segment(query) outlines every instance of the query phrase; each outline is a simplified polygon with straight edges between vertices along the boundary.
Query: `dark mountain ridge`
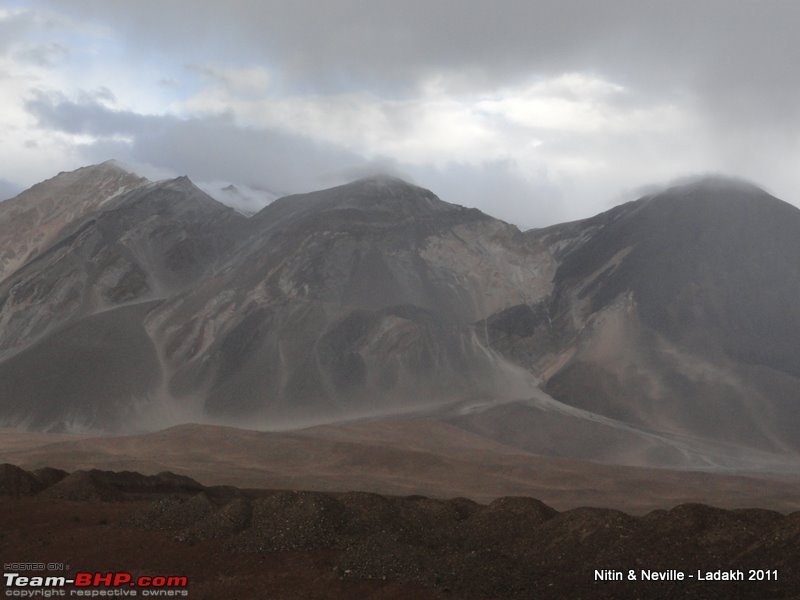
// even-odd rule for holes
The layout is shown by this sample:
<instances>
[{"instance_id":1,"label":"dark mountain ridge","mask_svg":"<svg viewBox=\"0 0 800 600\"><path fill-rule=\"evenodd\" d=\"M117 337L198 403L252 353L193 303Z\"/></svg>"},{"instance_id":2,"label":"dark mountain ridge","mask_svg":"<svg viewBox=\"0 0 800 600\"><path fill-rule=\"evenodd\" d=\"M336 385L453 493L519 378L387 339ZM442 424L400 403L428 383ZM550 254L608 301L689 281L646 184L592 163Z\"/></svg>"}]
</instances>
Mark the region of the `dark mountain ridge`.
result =
<instances>
[{"instance_id":1,"label":"dark mountain ridge","mask_svg":"<svg viewBox=\"0 0 800 600\"><path fill-rule=\"evenodd\" d=\"M106 200L93 211L62 224L56 241L40 252L0 283L0 357L22 349L58 326L116 306L166 297L180 291L210 272L218 260L232 249L238 227L246 220L233 210L218 203L199 190L186 177L163 182L140 184L132 190Z\"/></svg>"},{"instance_id":2,"label":"dark mountain ridge","mask_svg":"<svg viewBox=\"0 0 800 600\"><path fill-rule=\"evenodd\" d=\"M488 319L497 347L543 376L545 390L561 402L655 429L744 441L766 448L798 448L800 381L797 376L800 357L796 341L800 333L800 306L794 300L800 292L800 210L748 184L713 177L670 189L622 206L588 220L528 234L567 248L554 275L554 291L543 304L513 307Z\"/></svg>"},{"instance_id":3,"label":"dark mountain ridge","mask_svg":"<svg viewBox=\"0 0 800 600\"><path fill-rule=\"evenodd\" d=\"M573 434L614 440L614 453L603 454L601 441L595 458L619 460L626 443L636 445L635 461L680 463L714 444L791 457L800 449L800 358L796 344L800 330L800 211L749 184L715 177L669 188L586 220L525 232L481 212L440 201L432 192L391 177L368 178L326 190L280 198L248 219L207 196L184 177L164 182L129 181L115 165L105 164L48 181L14 200L15 211L0 210L0 221L34 239L45 220L9 220L28 203L49 207L64 188L80 210L61 211L60 223L22 264L7 262L10 272L0 284L0 371L7 373L0 409L4 423L42 428L87 427L93 429L148 428L155 421L130 419L126 402L175 422L194 420L267 427L432 410L471 410L458 425L501 438L516 423L557 423L563 440ZM92 334L100 319L112 339L140 341L106 347L109 360L99 384L86 385L84 370L68 368L71 360L96 356ZM576 447L551 437L543 448L542 426L513 434L520 446L572 457ZM76 179L99 182L93 196L70 183ZM57 390L73 390L72 400L60 402ZM509 411L498 408L505 402L525 400ZM51 366L46 383L34 373ZM11 249L17 237L0 238Z\"/></svg>"},{"instance_id":4,"label":"dark mountain ridge","mask_svg":"<svg viewBox=\"0 0 800 600\"><path fill-rule=\"evenodd\" d=\"M474 210L444 203L430 192L391 178L371 178L323 191L278 199L247 222L249 235L216 276L160 308L151 321L166 341L166 357L175 370L171 391L180 396L206 396L206 408L219 417L257 415L261 418L339 416L419 406L421 390L428 398L424 403L440 403L466 397L485 397L496 393L497 358L481 344L471 327L476 316L488 314L503 297L488 298L482 278L495 278L513 292L521 287L513 280L529 254L517 229ZM508 262L499 261L486 250L489 243L512 259ZM209 321L214 323L215 339L205 338Z\"/></svg>"},{"instance_id":5,"label":"dark mountain ridge","mask_svg":"<svg viewBox=\"0 0 800 600\"><path fill-rule=\"evenodd\" d=\"M352 211L367 215L376 220L382 217L388 221L399 221L409 219L423 219L437 213L465 211L469 209L442 201L428 190L408 183L400 179L387 176L375 176L357 180L351 183L310 193L286 196L275 201L254 215L253 220L258 223L281 221L280 215L306 215L311 211L327 214L342 211ZM480 213L476 209L472 209L476 213Z\"/></svg>"}]
</instances>

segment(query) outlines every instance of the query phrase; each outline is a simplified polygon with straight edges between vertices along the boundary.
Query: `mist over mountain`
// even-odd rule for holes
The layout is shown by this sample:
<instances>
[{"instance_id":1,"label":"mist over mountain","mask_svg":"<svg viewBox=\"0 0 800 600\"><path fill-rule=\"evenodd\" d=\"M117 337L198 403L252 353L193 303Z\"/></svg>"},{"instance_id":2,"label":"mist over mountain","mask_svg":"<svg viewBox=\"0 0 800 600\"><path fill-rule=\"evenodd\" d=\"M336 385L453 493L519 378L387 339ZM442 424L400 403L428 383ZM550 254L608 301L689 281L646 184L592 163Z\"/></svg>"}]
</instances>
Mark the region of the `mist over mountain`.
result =
<instances>
[{"instance_id":1,"label":"mist over mountain","mask_svg":"<svg viewBox=\"0 0 800 600\"><path fill-rule=\"evenodd\" d=\"M136 431L193 420L270 429L349 419L424 414L538 453L623 463L688 466L775 467L797 458L800 420L800 304L800 211L743 181L713 177L670 187L588 219L525 232L474 209L443 202L430 191L387 176L371 177L317 192L280 198L249 217L215 200L184 177L152 183L109 162L54 177L0 204L0 414L3 425L48 430Z\"/></svg>"},{"instance_id":2,"label":"mist over mountain","mask_svg":"<svg viewBox=\"0 0 800 600\"><path fill-rule=\"evenodd\" d=\"M217 182L200 182L196 185L213 198L224 204L233 208L245 216L251 216L276 199L279 195L271 191L252 186L215 181Z\"/></svg>"}]
</instances>

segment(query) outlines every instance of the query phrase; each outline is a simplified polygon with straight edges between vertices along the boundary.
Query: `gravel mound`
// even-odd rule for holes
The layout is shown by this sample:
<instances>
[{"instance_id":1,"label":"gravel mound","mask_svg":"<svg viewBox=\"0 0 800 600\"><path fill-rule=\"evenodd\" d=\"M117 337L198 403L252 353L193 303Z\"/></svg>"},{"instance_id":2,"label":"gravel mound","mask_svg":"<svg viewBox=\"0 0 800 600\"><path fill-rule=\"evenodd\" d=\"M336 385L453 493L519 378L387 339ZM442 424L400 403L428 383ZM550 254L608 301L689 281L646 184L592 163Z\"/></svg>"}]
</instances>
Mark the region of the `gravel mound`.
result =
<instances>
[{"instance_id":1,"label":"gravel mound","mask_svg":"<svg viewBox=\"0 0 800 600\"><path fill-rule=\"evenodd\" d=\"M360 492L344 493L242 490L228 487L204 488L191 480L170 474L147 477L136 474L81 470L66 476L55 470L30 473L11 465L0 466L0 490L7 495L31 495L48 481L56 482L37 494L41 497L88 501L154 497L148 506L136 510L116 526L160 531L184 544L216 539L222 552L253 554L325 550L334 572L342 579L366 579L413 583L461 598L527 600L531 598L563 598L559 589L576 592L568 597L597 599L642 598L735 598L759 600L795 597L800 585L800 512L786 516L769 510L723 510L693 503L636 517L615 510L587 508L559 512L532 498L501 498L485 506L465 499L439 500L419 496L395 497ZM670 584L636 581L596 583L593 578L594 570L642 571L741 569L746 573L750 568L779 569L781 580L746 586L729 583L693 581L678 588Z\"/></svg>"},{"instance_id":2,"label":"gravel mound","mask_svg":"<svg viewBox=\"0 0 800 600\"><path fill-rule=\"evenodd\" d=\"M77 471L70 474L63 470L46 467L32 472L10 464L2 464L0 468L0 495L20 496L39 495L46 498L80 501L116 501L169 494L194 495L207 489L191 478L168 472L164 472L150 476L128 471L116 472L99 470ZM226 488L209 488L213 494Z\"/></svg>"},{"instance_id":3,"label":"gravel mound","mask_svg":"<svg viewBox=\"0 0 800 600\"><path fill-rule=\"evenodd\" d=\"M43 484L32 474L14 465L5 463L0 466L0 495L17 497L34 495L43 489Z\"/></svg>"},{"instance_id":4,"label":"gravel mound","mask_svg":"<svg viewBox=\"0 0 800 600\"><path fill-rule=\"evenodd\" d=\"M179 531L188 528L215 513L219 507L209 499L208 495L203 492L191 497L171 496L160 498L141 511L136 512L121 524L149 530L156 530Z\"/></svg>"},{"instance_id":5,"label":"gravel mound","mask_svg":"<svg viewBox=\"0 0 800 600\"><path fill-rule=\"evenodd\" d=\"M411 582L466 598L506 598L514 600L553 596L552 582L574 577L593 590L590 598L616 598L620 591L612 584L593 587L591 578L595 569L682 569L752 567L764 553L792 557L771 563L788 571L797 560L800 543L800 513L787 516L764 510L727 511L700 505L683 505L669 511L657 511L638 518L615 510L583 508L560 513L537 500L526 498L501 498L485 506L464 499L438 500L418 496L391 497L368 493L265 492L235 493L229 490L211 498L202 493L190 499L173 497L157 500L128 525L174 531L175 538L187 542L219 538L228 552L261 553L320 550L334 550L335 572L342 578L389 580ZM668 597L669 586L657 591L649 583L626 582L626 593L648 597ZM707 598L710 588L700 583L684 590L686 598Z\"/></svg>"},{"instance_id":6,"label":"gravel mound","mask_svg":"<svg viewBox=\"0 0 800 600\"><path fill-rule=\"evenodd\" d=\"M248 499L242 498L233 498L217 510L209 513L199 519L175 537L181 541L192 542L211 539L223 539L235 535L251 525L252 505Z\"/></svg>"},{"instance_id":7,"label":"gravel mound","mask_svg":"<svg viewBox=\"0 0 800 600\"><path fill-rule=\"evenodd\" d=\"M76 471L43 491L38 495L46 498L75 501L118 501L123 499L123 494L117 489L90 471Z\"/></svg>"},{"instance_id":8,"label":"gravel mound","mask_svg":"<svg viewBox=\"0 0 800 600\"><path fill-rule=\"evenodd\" d=\"M228 543L228 548L241 551L256 552L290 550L307 550L333 547L339 537L339 533L344 530L347 520L346 511L342 503L330 495L308 492L279 492L253 502L250 527Z\"/></svg>"},{"instance_id":9,"label":"gravel mound","mask_svg":"<svg viewBox=\"0 0 800 600\"><path fill-rule=\"evenodd\" d=\"M68 472L63 470L49 467L33 470L32 474L41 484L43 489L51 486L59 482L68 476Z\"/></svg>"}]
</instances>

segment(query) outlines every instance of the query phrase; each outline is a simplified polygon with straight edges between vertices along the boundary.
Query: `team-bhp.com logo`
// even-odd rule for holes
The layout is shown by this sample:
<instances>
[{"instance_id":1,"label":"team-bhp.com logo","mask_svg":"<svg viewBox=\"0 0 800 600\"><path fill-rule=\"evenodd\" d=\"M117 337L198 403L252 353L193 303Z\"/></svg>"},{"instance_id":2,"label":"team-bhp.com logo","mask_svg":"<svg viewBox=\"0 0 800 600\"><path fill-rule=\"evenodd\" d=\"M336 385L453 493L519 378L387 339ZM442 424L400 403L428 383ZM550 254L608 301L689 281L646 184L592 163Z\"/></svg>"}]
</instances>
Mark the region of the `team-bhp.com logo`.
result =
<instances>
[{"instance_id":1,"label":"team-bhp.com logo","mask_svg":"<svg viewBox=\"0 0 800 600\"><path fill-rule=\"evenodd\" d=\"M87 596L91 597L106 596L189 596L186 588L188 584L186 576L142 576L134 577L130 572L79 572L70 578L59 576L30 576L17 573L4 573L6 596L27 598L61 596ZM65 586L75 586L71 589L65 590ZM43 593L47 591L56 593Z\"/></svg>"}]
</instances>

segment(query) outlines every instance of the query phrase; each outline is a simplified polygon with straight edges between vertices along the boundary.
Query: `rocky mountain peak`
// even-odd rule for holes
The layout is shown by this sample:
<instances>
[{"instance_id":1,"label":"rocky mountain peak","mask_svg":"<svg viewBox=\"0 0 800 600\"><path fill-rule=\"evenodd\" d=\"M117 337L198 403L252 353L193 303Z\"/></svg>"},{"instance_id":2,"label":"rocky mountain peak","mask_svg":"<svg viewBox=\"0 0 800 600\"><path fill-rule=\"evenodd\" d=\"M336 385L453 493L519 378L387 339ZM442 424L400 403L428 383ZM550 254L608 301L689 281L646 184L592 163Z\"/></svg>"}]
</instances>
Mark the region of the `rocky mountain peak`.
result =
<instances>
[{"instance_id":1,"label":"rocky mountain peak","mask_svg":"<svg viewBox=\"0 0 800 600\"><path fill-rule=\"evenodd\" d=\"M163 189L170 189L184 191L192 191L196 189L199 190L187 175L182 175L172 179L168 179L157 182L157 185Z\"/></svg>"},{"instance_id":2,"label":"rocky mountain peak","mask_svg":"<svg viewBox=\"0 0 800 600\"><path fill-rule=\"evenodd\" d=\"M64 186L85 185L96 185L107 180L116 180L128 184L138 184L145 183L147 179L131 171L115 160L111 159L97 164L81 167L73 171L61 172L54 177L35 185L31 189L55 185Z\"/></svg>"},{"instance_id":3,"label":"rocky mountain peak","mask_svg":"<svg viewBox=\"0 0 800 600\"><path fill-rule=\"evenodd\" d=\"M671 186L644 199L646 202L668 205L672 208L691 212L691 218L700 222L705 217L719 216L724 218L724 214L733 211L768 211L778 206L793 208L786 203L775 198L766 191L753 183L742 179L720 176L707 176Z\"/></svg>"},{"instance_id":4,"label":"rocky mountain peak","mask_svg":"<svg viewBox=\"0 0 800 600\"><path fill-rule=\"evenodd\" d=\"M357 180L333 190L332 203L335 208L354 208L362 210L395 212L399 215L408 216L419 216L430 213L455 210L461 207L440 200L433 192L389 175L377 175Z\"/></svg>"},{"instance_id":5,"label":"rocky mountain peak","mask_svg":"<svg viewBox=\"0 0 800 600\"><path fill-rule=\"evenodd\" d=\"M62 172L54 177L37 184L13 198L0 203L0 281L57 239L61 231L73 223L82 219L88 214L127 193L146 184L147 180L122 168L113 160L81 168L70 172Z\"/></svg>"},{"instance_id":6,"label":"rocky mountain peak","mask_svg":"<svg viewBox=\"0 0 800 600\"><path fill-rule=\"evenodd\" d=\"M119 198L112 208L135 208L135 212L148 216L159 215L163 216L167 215L178 216L192 220L201 215L223 218L232 218L239 223L245 220L230 207L223 204L212 197L192 182L188 176L180 176L175 178L154 182L148 185L142 186Z\"/></svg>"},{"instance_id":7,"label":"rocky mountain peak","mask_svg":"<svg viewBox=\"0 0 800 600\"><path fill-rule=\"evenodd\" d=\"M305 194L298 194L280 198L259 212L253 219L255 223L281 224L290 221L333 222L344 219L348 222L393 223L420 221L443 215L465 213L469 209L443 201L430 191L391 176L375 176L357 180L347 184ZM476 209L471 211L480 214Z\"/></svg>"}]
</instances>

